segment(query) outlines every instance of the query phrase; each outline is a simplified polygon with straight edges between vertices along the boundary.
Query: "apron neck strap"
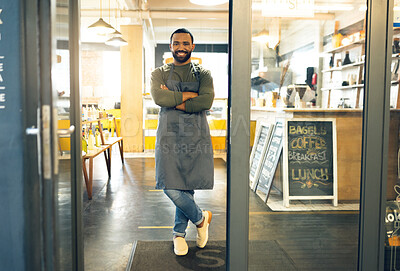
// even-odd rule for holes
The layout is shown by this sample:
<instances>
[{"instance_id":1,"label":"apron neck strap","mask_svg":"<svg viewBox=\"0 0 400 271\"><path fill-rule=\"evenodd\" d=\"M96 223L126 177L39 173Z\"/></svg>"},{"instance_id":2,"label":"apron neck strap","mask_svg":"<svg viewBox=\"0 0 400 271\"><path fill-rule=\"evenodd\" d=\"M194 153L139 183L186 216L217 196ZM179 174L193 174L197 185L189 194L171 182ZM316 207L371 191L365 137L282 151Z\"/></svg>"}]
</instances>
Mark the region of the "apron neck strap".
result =
<instances>
[{"instance_id":1,"label":"apron neck strap","mask_svg":"<svg viewBox=\"0 0 400 271\"><path fill-rule=\"evenodd\" d=\"M199 83L200 80L199 76L200 78L198 71L196 69L194 64L193 63L192 61L191 64L194 71L196 79Z\"/></svg>"},{"instance_id":2,"label":"apron neck strap","mask_svg":"<svg viewBox=\"0 0 400 271\"><path fill-rule=\"evenodd\" d=\"M197 81L199 82L200 81L200 77L199 73L195 67L196 66L192 63L194 62L191 62L191 65L194 71L195 76ZM169 73L168 80L171 80L174 69L174 65L175 66L172 62L170 71Z\"/></svg>"}]
</instances>

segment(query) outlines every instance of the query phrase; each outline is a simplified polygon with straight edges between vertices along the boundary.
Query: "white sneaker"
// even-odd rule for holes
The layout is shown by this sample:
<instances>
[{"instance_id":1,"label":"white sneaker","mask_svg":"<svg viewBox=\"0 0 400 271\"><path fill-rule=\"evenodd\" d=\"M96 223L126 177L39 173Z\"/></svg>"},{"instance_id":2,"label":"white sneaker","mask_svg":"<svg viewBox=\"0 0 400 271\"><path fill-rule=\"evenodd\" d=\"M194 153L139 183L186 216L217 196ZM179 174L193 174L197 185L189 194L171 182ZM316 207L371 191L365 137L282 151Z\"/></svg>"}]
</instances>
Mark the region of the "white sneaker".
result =
<instances>
[{"instance_id":1,"label":"white sneaker","mask_svg":"<svg viewBox=\"0 0 400 271\"><path fill-rule=\"evenodd\" d=\"M208 239L208 231L209 227L212 217L212 213L209 211L203 211L204 222L202 227L197 227L197 240L196 238L197 247L202 248L203 248L206 246Z\"/></svg>"},{"instance_id":2,"label":"white sneaker","mask_svg":"<svg viewBox=\"0 0 400 271\"><path fill-rule=\"evenodd\" d=\"M175 237L173 238L174 248L174 253L178 256L183 256L187 254L188 252L188 246L186 242L184 237Z\"/></svg>"}]
</instances>

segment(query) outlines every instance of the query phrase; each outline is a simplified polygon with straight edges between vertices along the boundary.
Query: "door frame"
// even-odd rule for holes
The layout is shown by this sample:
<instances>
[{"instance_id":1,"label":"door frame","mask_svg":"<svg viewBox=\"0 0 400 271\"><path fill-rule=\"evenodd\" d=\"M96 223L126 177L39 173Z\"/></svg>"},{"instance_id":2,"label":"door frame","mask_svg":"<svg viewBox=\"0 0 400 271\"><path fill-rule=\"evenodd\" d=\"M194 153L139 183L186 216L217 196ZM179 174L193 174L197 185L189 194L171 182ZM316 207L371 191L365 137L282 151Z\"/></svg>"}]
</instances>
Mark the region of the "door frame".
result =
<instances>
[{"instance_id":1,"label":"door frame","mask_svg":"<svg viewBox=\"0 0 400 271\"><path fill-rule=\"evenodd\" d=\"M81 133L80 129L81 125L81 111L80 88L80 4L81 0L69 0L69 42L70 64L70 122L77 127L76 132L71 135L71 203L72 240L73 270L84 270L84 252L83 217L82 206L83 202L82 183L82 160L81 156L82 152L81 139Z\"/></svg>"},{"instance_id":2,"label":"door frame","mask_svg":"<svg viewBox=\"0 0 400 271\"><path fill-rule=\"evenodd\" d=\"M56 44L52 35L55 22L56 4L55 0L21 0L21 7L21 42L23 46L22 58L23 74L23 94L24 129L35 127L40 131L36 136L32 134L24 136L24 213L26 224L24 228L24 236L25 266L35 269L58 270L59 241L56 234L56 212L55 208L57 197L54 183L55 177L54 171L57 157L56 121L52 120L58 116L53 115L57 94L52 85L51 72L55 57ZM71 260L73 270L84 270L82 211L82 190L81 137L80 131L78 130L71 134L71 200L72 256ZM80 127L81 115L80 111L79 68L80 1L69 0L68 14L69 20L70 84L71 88L70 103L70 123L76 127ZM37 123L43 118L43 106L49 107L49 126L50 132L46 132L50 136L48 144L40 144L44 136L43 127ZM43 153L48 153L50 164L46 164L46 170L43 164Z\"/></svg>"},{"instance_id":3,"label":"door frame","mask_svg":"<svg viewBox=\"0 0 400 271\"><path fill-rule=\"evenodd\" d=\"M240 271L247 270L248 262L249 216L249 166L250 144L250 109L251 67L251 21L252 15L251 4L251 0L231 0L229 4L229 46L228 85L228 103L227 168L227 230L226 234L227 246L227 270Z\"/></svg>"},{"instance_id":4,"label":"door frame","mask_svg":"<svg viewBox=\"0 0 400 271\"><path fill-rule=\"evenodd\" d=\"M392 48L393 24L393 14L394 0L385 1L367 0L366 34L365 77L363 121L362 155L361 166L361 192L360 205L358 270L384 270L384 255L385 227L384 223L386 202L387 182L390 111L390 99Z\"/></svg>"}]
</instances>

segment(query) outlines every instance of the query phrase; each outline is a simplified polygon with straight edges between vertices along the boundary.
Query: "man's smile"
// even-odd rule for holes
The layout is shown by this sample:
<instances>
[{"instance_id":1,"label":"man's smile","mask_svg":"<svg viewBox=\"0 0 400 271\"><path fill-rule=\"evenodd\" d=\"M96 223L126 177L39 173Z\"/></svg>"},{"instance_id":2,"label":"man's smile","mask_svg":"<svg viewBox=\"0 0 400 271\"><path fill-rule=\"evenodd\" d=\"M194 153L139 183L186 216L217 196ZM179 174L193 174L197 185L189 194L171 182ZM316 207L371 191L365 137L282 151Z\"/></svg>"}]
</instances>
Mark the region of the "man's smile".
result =
<instances>
[{"instance_id":1,"label":"man's smile","mask_svg":"<svg viewBox=\"0 0 400 271\"><path fill-rule=\"evenodd\" d=\"M179 57L187 55L187 52L183 51L178 51L176 52L177 56L181 56Z\"/></svg>"}]
</instances>

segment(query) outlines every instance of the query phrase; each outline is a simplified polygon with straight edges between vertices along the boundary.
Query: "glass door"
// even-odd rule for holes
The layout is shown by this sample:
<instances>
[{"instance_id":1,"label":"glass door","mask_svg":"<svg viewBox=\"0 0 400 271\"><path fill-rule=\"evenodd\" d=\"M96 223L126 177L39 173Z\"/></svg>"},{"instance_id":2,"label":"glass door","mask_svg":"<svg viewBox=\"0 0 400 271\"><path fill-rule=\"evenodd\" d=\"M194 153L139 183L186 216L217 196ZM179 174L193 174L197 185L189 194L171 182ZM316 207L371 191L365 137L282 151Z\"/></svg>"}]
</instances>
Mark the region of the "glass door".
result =
<instances>
[{"instance_id":1,"label":"glass door","mask_svg":"<svg viewBox=\"0 0 400 271\"><path fill-rule=\"evenodd\" d=\"M78 238L80 231L80 202L76 197L76 190L80 191L81 181L80 166L80 148L79 133L75 128L81 124L75 122L76 118L76 99L79 95L76 72L79 72L79 67L73 67L77 63L73 48L79 34L69 30L80 22L73 22L73 16L78 10L75 1L61 0L35 2L26 3L26 39L29 45L26 49L26 83L27 87L25 104L28 127L26 131L29 142L37 142L37 144L27 144L27 153L32 154L26 168L26 184L32 193L26 196L29 203L27 207L28 228L32 227L27 236L28 249L36 254L28 260L30 267L36 269L63 270L79 270L79 259L82 252L80 248L83 240Z\"/></svg>"},{"instance_id":2,"label":"glass door","mask_svg":"<svg viewBox=\"0 0 400 271\"><path fill-rule=\"evenodd\" d=\"M251 109L251 134L253 138L253 154L250 158L250 180L249 269L262 267L266 269L305 270L317 269L321 266L328 266L334 270L355 270L357 266L362 143L365 40L366 1L353 0L341 5L335 1L306 1L292 7L289 3L276 4L272 1L261 1L253 0L252 4Z\"/></svg>"},{"instance_id":3,"label":"glass door","mask_svg":"<svg viewBox=\"0 0 400 271\"><path fill-rule=\"evenodd\" d=\"M286 1L267 1L234 2L231 17L232 58L230 116L230 147L228 155L228 212L229 262L231 270L257 269L308 270L327 266L333 270L384 270L383 247L385 243L385 259L396 265L396 218L398 170L398 128L396 117L398 80L396 67L398 39L391 41L393 0L383 4L371 1L350 1L343 3L328 1L306 1L292 5ZM247 153L247 141L254 148L250 155L249 172L235 170L244 164L243 153ZM386 212L386 221L391 227L383 240L385 204L393 204ZM246 188L240 181L247 172L250 176ZM237 127L249 127L247 135ZM248 263L236 259L246 256ZM246 27L253 30L247 36ZM241 237L249 237L248 243ZM248 75L248 81L242 78Z\"/></svg>"},{"instance_id":4,"label":"glass door","mask_svg":"<svg viewBox=\"0 0 400 271\"><path fill-rule=\"evenodd\" d=\"M388 145L384 146L384 149L387 153L388 160L387 180L383 190L386 195L382 197L382 214L380 220L384 233L382 237L381 246L384 254L382 266L384 270L398 270L400 267L400 252L399 248L400 244L399 232L400 226L400 185L399 178L400 174L399 155L399 133L398 129L400 124L398 119L400 106L400 91L399 78L400 51L399 47L400 29L400 4L397 0L388 7L394 12L392 16L389 12L387 26L390 31L387 40L388 49L387 51L388 67L390 64L390 71L387 72L388 76L387 82L390 79L390 103L385 107L391 107L385 109L390 111L388 119L385 122L389 124L383 129L388 135Z\"/></svg>"}]
</instances>

